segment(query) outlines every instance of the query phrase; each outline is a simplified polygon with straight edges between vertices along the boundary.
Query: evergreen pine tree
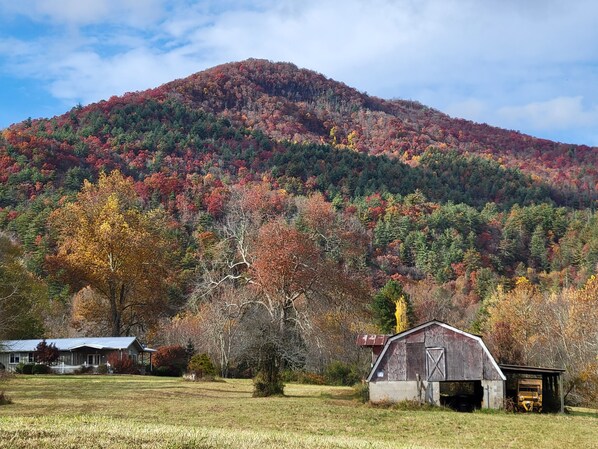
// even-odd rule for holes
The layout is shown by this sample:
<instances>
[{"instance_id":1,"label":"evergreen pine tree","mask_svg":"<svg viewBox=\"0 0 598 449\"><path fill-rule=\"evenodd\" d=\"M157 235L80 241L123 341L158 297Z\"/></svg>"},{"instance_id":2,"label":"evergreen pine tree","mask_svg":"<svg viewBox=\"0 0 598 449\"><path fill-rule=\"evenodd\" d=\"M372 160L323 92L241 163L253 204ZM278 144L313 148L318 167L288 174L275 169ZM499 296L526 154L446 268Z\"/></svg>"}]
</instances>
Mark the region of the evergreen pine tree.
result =
<instances>
[{"instance_id":1,"label":"evergreen pine tree","mask_svg":"<svg viewBox=\"0 0 598 449\"><path fill-rule=\"evenodd\" d=\"M372 305L372 309L375 320L381 331L388 334L394 333L397 329L397 302L404 302L406 325L407 329L414 321L409 295L404 292L401 284L394 280L389 280L381 290L375 295ZM404 316L401 310L399 315Z\"/></svg>"}]
</instances>

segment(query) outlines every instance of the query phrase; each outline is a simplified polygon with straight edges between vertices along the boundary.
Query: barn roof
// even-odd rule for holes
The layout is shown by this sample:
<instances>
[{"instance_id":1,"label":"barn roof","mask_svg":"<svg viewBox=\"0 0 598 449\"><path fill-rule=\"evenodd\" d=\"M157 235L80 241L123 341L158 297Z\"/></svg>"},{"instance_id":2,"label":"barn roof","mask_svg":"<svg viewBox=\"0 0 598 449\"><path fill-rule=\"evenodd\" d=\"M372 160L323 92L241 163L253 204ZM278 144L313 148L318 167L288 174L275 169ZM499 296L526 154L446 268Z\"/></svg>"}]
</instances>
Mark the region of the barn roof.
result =
<instances>
[{"instance_id":1,"label":"barn roof","mask_svg":"<svg viewBox=\"0 0 598 449\"><path fill-rule=\"evenodd\" d=\"M432 325L438 325L477 341L485 352L492 364L503 380L507 380L501 369L488 349L480 336L466 332L443 322L436 320L432 320L392 336L388 339L382 351L376 360L367 378L368 383L372 379L384 357L391 343L401 339L413 333Z\"/></svg>"},{"instance_id":2,"label":"barn roof","mask_svg":"<svg viewBox=\"0 0 598 449\"><path fill-rule=\"evenodd\" d=\"M128 349L132 345L137 345L141 351L146 350L139 342L136 337L84 337L81 338L46 339L47 345L54 344L59 351L67 351L85 347L107 350L111 349L116 350ZM31 339L27 340L12 340L0 341L0 352L34 352L38 344L42 342L42 339Z\"/></svg>"}]
</instances>

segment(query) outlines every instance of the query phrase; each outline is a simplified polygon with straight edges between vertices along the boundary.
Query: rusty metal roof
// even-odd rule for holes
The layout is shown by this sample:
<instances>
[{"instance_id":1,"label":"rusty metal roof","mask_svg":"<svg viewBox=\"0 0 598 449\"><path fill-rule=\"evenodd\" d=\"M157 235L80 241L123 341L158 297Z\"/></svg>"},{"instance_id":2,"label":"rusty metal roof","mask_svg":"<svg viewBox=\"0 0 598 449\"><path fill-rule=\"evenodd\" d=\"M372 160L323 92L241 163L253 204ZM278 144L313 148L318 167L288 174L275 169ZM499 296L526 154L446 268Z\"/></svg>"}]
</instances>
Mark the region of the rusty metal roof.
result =
<instances>
[{"instance_id":1,"label":"rusty metal roof","mask_svg":"<svg viewBox=\"0 0 598 449\"><path fill-rule=\"evenodd\" d=\"M364 334L362 334L357 336L357 342L356 340L357 345L364 347L384 346L391 335Z\"/></svg>"},{"instance_id":2,"label":"rusty metal roof","mask_svg":"<svg viewBox=\"0 0 598 449\"><path fill-rule=\"evenodd\" d=\"M507 372L527 374L550 374L559 375L565 372L565 369L555 368L536 367L530 366L515 365L503 364L498 364L503 372Z\"/></svg>"}]
</instances>

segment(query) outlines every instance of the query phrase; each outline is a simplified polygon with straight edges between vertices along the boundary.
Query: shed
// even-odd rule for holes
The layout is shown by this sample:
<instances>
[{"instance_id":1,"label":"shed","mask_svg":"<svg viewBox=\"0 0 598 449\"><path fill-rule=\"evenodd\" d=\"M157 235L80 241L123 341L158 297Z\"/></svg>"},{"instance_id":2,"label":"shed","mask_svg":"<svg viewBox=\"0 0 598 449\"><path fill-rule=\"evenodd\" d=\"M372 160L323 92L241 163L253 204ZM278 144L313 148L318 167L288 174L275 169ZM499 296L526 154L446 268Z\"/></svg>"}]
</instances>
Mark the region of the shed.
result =
<instances>
[{"instance_id":1,"label":"shed","mask_svg":"<svg viewBox=\"0 0 598 449\"><path fill-rule=\"evenodd\" d=\"M564 412L564 395L562 383L562 374L566 371L562 369L514 365L513 365L501 364L499 366L507 378L505 389L505 397L517 404L517 384L520 379L541 379L542 407L542 411L547 412Z\"/></svg>"},{"instance_id":2,"label":"shed","mask_svg":"<svg viewBox=\"0 0 598 449\"><path fill-rule=\"evenodd\" d=\"M436 320L432 320L388 338L368 377L371 402L396 402L404 400L417 400L439 405L448 405L461 410L480 408L500 409L504 404L506 376L494 359L480 337Z\"/></svg>"},{"instance_id":3,"label":"shed","mask_svg":"<svg viewBox=\"0 0 598 449\"><path fill-rule=\"evenodd\" d=\"M359 334L356 342L358 346L364 347L371 348L372 358L372 364L374 363L382 351L388 339L392 335Z\"/></svg>"}]
</instances>

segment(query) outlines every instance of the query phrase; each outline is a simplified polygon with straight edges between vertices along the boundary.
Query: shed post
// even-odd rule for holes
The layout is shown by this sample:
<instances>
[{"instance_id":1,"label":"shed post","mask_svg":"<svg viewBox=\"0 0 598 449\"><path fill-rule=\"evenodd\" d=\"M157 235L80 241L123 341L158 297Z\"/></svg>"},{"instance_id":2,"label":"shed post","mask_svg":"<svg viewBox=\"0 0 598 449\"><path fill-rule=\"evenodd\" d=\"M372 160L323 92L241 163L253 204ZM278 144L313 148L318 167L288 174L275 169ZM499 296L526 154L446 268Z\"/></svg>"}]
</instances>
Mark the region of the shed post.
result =
<instances>
[{"instance_id":1,"label":"shed post","mask_svg":"<svg viewBox=\"0 0 598 449\"><path fill-rule=\"evenodd\" d=\"M558 375L558 386L560 401L560 413L564 413L564 397L563 390L562 373Z\"/></svg>"}]
</instances>

